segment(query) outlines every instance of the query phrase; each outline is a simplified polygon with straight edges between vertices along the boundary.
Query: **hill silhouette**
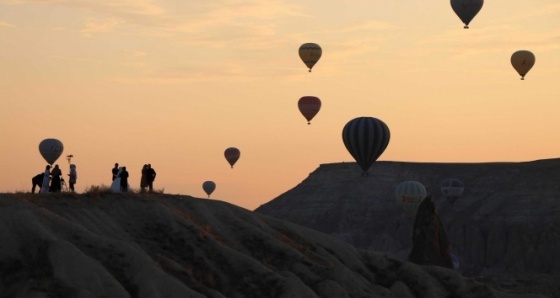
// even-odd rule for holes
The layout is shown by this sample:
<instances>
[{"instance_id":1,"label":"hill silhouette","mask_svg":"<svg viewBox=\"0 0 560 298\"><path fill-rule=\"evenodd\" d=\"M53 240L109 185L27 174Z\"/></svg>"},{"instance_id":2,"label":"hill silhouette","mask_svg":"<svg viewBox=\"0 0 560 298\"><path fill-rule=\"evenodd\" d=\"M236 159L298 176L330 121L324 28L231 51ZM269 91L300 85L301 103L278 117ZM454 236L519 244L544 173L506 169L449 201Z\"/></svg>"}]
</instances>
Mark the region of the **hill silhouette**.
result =
<instances>
[{"instance_id":1,"label":"hill silhouette","mask_svg":"<svg viewBox=\"0 0 560 298\"><path fill-rule=\"evenodd\" d=\"M19 194L1 194L0 200L0 297L541 297L545 296L507 294L460 275L452 270L436 267L423 267L401 261L389 255L356 249L348 244L316 231L249 211L224 202L175 195L153 194L51 194L41 195Z\"/></svg>"}]
</instances>

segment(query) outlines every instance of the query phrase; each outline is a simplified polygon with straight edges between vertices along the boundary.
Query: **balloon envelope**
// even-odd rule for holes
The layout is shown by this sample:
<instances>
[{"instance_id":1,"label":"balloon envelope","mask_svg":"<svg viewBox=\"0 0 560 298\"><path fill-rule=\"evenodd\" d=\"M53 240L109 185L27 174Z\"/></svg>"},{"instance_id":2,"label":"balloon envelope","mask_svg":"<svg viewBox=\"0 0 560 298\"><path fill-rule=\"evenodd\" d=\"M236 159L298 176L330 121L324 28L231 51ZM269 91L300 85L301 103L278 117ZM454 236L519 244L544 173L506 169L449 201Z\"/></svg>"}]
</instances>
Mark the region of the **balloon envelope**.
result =
<instances>
[{"instance_id":1,"label":"balloon envelope","mask_svg":"<svg viewBox=\"0 0 560 298\"><path fill-rule=\"evenodd\" d=\"M362 169L365 176L370 167L379 157L384 151L388 145L390 137L390 133L389 129L385 123L377 118L367 117L358 117L348 122L344 127L342 133L343 141L347 149Z\"/></svg>"},{"instance_id":2,"label":"balloon envelope","mask_svg":"<svg viewBox=\"0 0 560 298\"><path fill-rule=\"evenodd\" d=\"M209 198L211 194L215 189L216 187L216 184L212 181L205 181L202 186L203 190L205 191L208 196Z\"/></svg>"},{"instance_id":3,"label":"balloon envelope","mask_svg":"<svg viewBox=\"0 0 560 298\"><path fill-rule=\"evenodd\" d=\"M40 142L39 146L39 150L42 157L46 160L48 164L52 165L61 155L63 151L63 146L62 142L56 139L49 138L44 140Z\"/></svg>"},{"instance_id":4,"label":"balloon envelope","mask_svg":"<svg viewBox=\"0 0 560 298\"><path fill-rule=\"evenodd\" d=\"M299 49L299 55L301 59L305 64L308 68L310 73L313 67L318 61L321 57L322 55L322 51L321 47L317 44L313 43L306 43L302 45L301 45Z\"/></svg>"},{"instance_id":5,"label":"balloon envelope","mask_svg":"<svg viewBox=\"0 0 560 298\"><path fill-rule=\"evenodd\" d=\"M298 102L298 107L303 116L308 120L308 124L310 124L310 121L316 116L319 111L321 107L321 102L319 98L312 96L305 96L300 98Z\"/></svg>"},{"instance_id":6,"label":"balloon envelope","mask_svg":"<svg viewBox=\"0 0 560 298\"><path fill-rule=\"evenodd\" d=\"M442 193L450 202L452 204L463 194L464 190L464 186L463 182L458 179L452 178L448 179L445 179L441 184L441 188L440 188Z\"/></svg>"},{"instance_id":7,"label":"balloon envelope","mask_svg":"<svg viewBox=\"0 0 560 298\"><path fill-rule=\"evenodd\" d=\"M224 155L226 159L231 166L232 169L234 167L232 166L236 163L240 156L240 152L237 148L233 147L232 147L225 149Z\"/></svg>"},{"instance_id":8,"label":"balloon envelope","mask_svg":"<svg viewBox=\"0 0 560 298\"><path fill-rule=\"evenodd\" d=\"M469 24L482 8L484 1L482 0L451 0L450 2L452 8L457 15L465 25L464 28L467 29Z\"/></svg>"},{"instance_id":9,"label":"balloon envelope","mask_svg":"<svg viewBox=\"0 0 560 298\"><path fill-rule=\"evenodd\" d=\"M416 181L403 181L396 187L395 192L396 201L403 210L407 218L413 218L420 204L425 198L427 194L426 190L423 184Z\"/></svg>"},{"instance_id":10,"label":"balloon envelope","mask_svg":"<svg viewBox=\"0 0 560 298\"><path fill-rule=\"evenodd\" d=\"M521 79L523 80L525 76L535 63L535 56L532 52L525 50L520 50L512 54L511 59L511 63L515 70L521 75Z\"/></svg>"}]
</instances>

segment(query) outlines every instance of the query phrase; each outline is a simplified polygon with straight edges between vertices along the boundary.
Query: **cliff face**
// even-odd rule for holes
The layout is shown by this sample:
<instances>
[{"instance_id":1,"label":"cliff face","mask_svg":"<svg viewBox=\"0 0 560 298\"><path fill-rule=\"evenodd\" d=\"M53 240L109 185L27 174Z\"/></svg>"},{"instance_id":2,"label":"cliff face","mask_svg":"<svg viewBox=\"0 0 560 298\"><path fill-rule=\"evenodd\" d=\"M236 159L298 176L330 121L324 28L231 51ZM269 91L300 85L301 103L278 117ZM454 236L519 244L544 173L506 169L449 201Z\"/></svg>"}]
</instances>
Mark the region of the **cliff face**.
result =
<instances>
[{"instance_id":1,"label":"cliff face","mask_svg":"<svg viewBox=\"0 0 560 298\"><path fill-rule=\"evenodd\" d=\"M359 167L353 163L343 163L322 165L299 185L259 208L256 212L286 220L324 232L349 243L358 248L395 253L400 259L406 259L412 246L411 240L413 221L406 218L395 202L393 191L398 183L405 180L415 180L424 184L434 200L451 244L451 252L459 258L460 270L466 274L530 273L560 274L560 204L560 158L525 163L475 163L455 164L433 163L378 162L373 165L368 177L361 176ZM447 178L460 178L465 186L464 194L452 205L440 193L440 182Z\"/></svg>"},{"instance_id":2,"label":"cliff face","mask_svg":"<svg viewBox=\"0 0 560 298\"><path fill-rule=\"evenodd\" d=\"M360 251L343 242L316 231L248 211L226 203L183 196L155 195L109 194L92 196L68 194L47 194L43 195L0 195L0 297L167 297L368 297L520 297L545 297L541 295L526 295L506 294L461 276L454 271L436 267L422 267L374 252Z\"/></svg>"}]
</instances>

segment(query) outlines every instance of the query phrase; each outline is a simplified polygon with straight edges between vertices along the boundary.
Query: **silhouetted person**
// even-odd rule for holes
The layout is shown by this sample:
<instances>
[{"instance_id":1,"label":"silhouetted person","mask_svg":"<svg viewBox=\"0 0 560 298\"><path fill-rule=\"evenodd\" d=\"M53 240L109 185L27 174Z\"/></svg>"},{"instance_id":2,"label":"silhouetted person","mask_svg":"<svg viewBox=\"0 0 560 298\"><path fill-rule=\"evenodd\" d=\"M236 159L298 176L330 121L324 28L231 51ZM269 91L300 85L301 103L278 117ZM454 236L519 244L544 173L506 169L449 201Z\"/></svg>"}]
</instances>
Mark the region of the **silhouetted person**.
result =
<instances>
[{"instance_id":1,"label":"silhouetted person","mask_svg":"<svg viewBox=\"0 0 560 298\"><path fill-rule=\"evenodd\" d=\"M50 177L50 172L51 166L47 164L46 169L43 175L44 176L43 179L42 185L40 191L40 193L46 193L49 191Z\"/></svg>"},{"instance_id":2,"label":"silhouetted person","mask_svg":"<svg viewBox=\"0 0 560 298\"><path fill-rule=\"evenodd\" d=\"M149 165L145 164L142 169L141 172L141 180L140 184L141 192L145 192L145 189L148 185L148 166Z\"/></svg>"},{"instance_id":3,"label":"silhouetted person","mask_svg":"<svg viewBox=\"0 0 560 298\"><path fill-rule=\"evenodd\" d=\"M32 178L32 193L35 193L36 186L39 186L39 193L40 191L42 186L45 173L40 173Z\"/></svg>"},{"instance_id":4,"label":"silhouetted person","mask_svg":"<svg viewBox=\"0 0 560 298\"><path fill-rule=\"evenodd\" d=\"M127 192L128 190L128 180L129 174L126 169L123 165L121 173L119 174L120 182L120 188L122 192Z\"/></svg>"},{"instance_id":5,"label":"silhouetted person","mask_svg":"<svg viewBox=\"0 0 560 298\"><path fill-rule=\"evenodd\" d=\"M74 192L74 186L77 180L77 173L76 166L75 164L71 164L70 167L70 174L68 174L69 176L69 187L72 192Z\"/></svg>"},{"instance_id":6,"label":"silhouetted person","mask_svg":"<svg viewBox=\"0 0 560 298\"><path fill-rule=\"evenodd\" d=\"M147 173L147 180L148 184L149 192L153 192L153 183L155 179L156 175L156 174L155 170L151 167L151 164L148 164Z\"/></svg>"},{"instance_id":7,"label":"silhouetted person","mask_svg":"<svg viewBox=\"0 0 560 298\"><path fill-rule=\"evenodd\" d=\"M119 164L117 163L115 163L114 168L112 170L112 181L114 181L117 177L119 169Z\"/></svg>"},{"instance_id":8,"label":"silhouetted person","mask_svg":"<svg viewBox=\"0 0 560 298\"><path fill-rule=\"evenodd\" d=\"M60 192L61 190L61 177L62 173L58 165L57 166L56 164L51 172L51 178L52 176L51 184L49 190L51 192Z\"/></svg>"}]
</instances>

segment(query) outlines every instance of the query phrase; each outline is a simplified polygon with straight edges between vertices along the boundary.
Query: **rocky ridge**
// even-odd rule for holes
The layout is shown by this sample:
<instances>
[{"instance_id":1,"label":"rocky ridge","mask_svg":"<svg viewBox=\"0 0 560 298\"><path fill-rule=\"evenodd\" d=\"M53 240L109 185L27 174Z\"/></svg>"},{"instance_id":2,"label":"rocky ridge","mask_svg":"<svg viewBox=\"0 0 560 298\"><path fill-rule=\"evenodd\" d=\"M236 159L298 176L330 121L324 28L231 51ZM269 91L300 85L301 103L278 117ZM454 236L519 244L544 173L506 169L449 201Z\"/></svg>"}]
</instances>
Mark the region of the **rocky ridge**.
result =
<instances>
[{"instance_id":1,"label":"rocky ridge","mask_svg":"<svg viewBox=\"0 0 560 298\"><path fill-rule=\"evenodd\" d=\"M545 297L532 294L514 294L495 289L450 270L438 267L425 267L403 262L391 256L370 251L362 251L322 233L287 222L251 212L224 202L169 195L100 194L86 195L64 194L28 195L22 194L4 195L0 199L0 297L239 297L513 297Z\"/></svg>"}]
</instances>

